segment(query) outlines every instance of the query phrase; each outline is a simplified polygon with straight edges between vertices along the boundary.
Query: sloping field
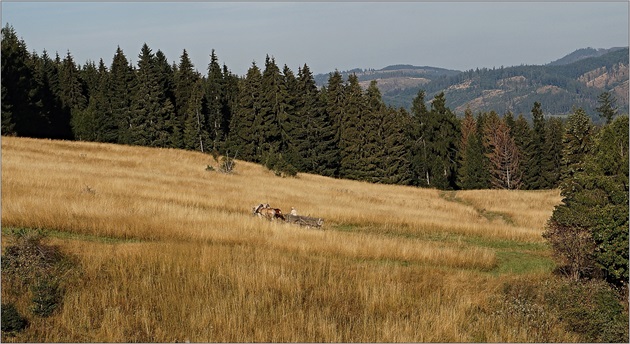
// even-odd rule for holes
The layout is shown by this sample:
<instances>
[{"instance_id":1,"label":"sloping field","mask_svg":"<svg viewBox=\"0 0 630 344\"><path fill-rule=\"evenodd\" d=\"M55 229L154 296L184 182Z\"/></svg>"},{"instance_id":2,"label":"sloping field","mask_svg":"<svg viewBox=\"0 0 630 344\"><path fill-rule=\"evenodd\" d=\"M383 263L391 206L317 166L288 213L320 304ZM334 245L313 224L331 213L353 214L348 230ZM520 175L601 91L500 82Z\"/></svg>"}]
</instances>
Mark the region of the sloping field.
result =
<instances>
[{"instance_id":1,"label":"sloping field","mask_svg":"<svg viewBox=\"0 0 630 344\"><path fill-rule=\"evenodd\" d=\"M497 341L572 341L564 331L550 327L543 332L506 318L494 318L483 311L506 280L543 278L554 267L541 235L545 222L560 199L559 191L444 191L372 184L301 174L296 178L279 178L261 166L239 161L233 175L206 170L207 165L218 166L211 156L195 152L114 145L2 137L2 204L3 248L11 242L10 228L43 229L57 246L77 256L81 272L65 294L62 308L49 318L33 318L27 331L6 340L29 341L171 342L176 341L340 342ZM251 207L266 202L287 212L294 206L300 214L325 218L323 231L252 217ZM24 301L17 300L18 307L29 308Z\"/></svg>"}]
</instances>

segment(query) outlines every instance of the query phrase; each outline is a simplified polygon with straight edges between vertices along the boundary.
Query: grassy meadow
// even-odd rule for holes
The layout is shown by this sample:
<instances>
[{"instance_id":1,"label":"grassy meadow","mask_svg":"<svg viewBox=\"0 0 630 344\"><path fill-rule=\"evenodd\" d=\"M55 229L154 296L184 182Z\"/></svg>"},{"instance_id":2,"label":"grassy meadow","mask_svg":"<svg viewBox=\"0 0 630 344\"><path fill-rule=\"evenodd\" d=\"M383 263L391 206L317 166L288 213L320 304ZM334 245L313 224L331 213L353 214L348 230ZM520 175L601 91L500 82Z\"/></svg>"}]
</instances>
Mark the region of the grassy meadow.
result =
<instances>
[{"instance_id":1,"label":"grassy meadow","mask_svg":"<svg viewBox=\"0 0 630 344\"><path fill-rule=\"evenodd\" d=\"M380 185L301 174L296 178L281 178L259 165L238 161L233 175L205 170L208 165L219 168L210 155L187 151L103 144L2 137L2 247L12 244L12 228L42 229L51 243L76 257L78 273L67 285L62 305L50 318L28 317L31 324L25 331L2 341L59 342L225 342L535 342L580 340L562 327L552 314L536 313L537 318L497 316L497 296L509 282L546 280L554 266L550 251L541 236L545 222L561 199L558 191L443 191L400 186ZM252 217L251 207L266 202L287 212L294 206L299 214L325 218L322 231ZM3 290L3 301L14 301L21 312L28 314L28 298L10 295Z\"/></svg>"}]
</instances>

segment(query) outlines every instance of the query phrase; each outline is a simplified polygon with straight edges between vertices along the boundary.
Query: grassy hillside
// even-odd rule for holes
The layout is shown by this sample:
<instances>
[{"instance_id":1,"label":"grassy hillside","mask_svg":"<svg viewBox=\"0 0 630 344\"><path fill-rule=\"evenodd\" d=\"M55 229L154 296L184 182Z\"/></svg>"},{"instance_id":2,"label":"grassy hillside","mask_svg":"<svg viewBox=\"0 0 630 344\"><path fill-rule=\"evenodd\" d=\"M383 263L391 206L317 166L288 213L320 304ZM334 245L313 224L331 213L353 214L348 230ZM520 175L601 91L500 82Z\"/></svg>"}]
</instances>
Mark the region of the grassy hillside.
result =
<instances>
[{"instance_id":1,"label":"grassy hillside","mask_svg":"<svg viewBox=\"0 0 630 344\"><path fill-rule=\"evenodd\" d=\"M65 252L76 255L78 274L68 281L62 307L47 319L29 315L27 295L17 296L2 289L2 302L13 301L32 323L26 331L2 341L147 342L183 341L362 342L578 341L550 314L538 314L535 327L529 317L497 316L497 296L508 282L544 280L554 266L541 236L543 225L560 199L558 191L474 191L446 192L408 187L378 185L300 174L295 178L280 178L258 165L238 161L234 175L205 170L208 165L218 167L210 156L194 152L115 145L2 137L2 247L12 244L14 228L41 229ZM251 207L263 201L288 212L294 206L300 214L322 217L326 220L322 231L252 217Z\"/></svg>"}]
</instances>

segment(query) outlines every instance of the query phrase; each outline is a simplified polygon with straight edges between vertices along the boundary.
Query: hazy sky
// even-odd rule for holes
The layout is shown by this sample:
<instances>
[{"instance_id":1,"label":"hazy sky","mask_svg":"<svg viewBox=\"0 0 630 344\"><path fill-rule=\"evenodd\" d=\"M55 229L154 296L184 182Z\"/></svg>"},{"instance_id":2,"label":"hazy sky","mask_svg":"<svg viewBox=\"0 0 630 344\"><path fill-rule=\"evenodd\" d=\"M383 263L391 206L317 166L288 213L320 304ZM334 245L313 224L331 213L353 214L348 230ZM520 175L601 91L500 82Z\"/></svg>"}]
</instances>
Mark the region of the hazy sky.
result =
<instances>
[{"instance_id":1,"label":"hazy sky","mask_svg":"<svg viewBox=\"0 0 630 344\"><path fill-rule=\"evenodd\" d=\"M45 48L52 57L57 52L63 57L69 50L78 64L101 59L109 66L118 45L122 48L126 56L135 64L142 45L146 42L153 51L162 50L170 62L178 62L185 48L199 72L206 73L210 52L215 49L220 62L239 75L244 75L253 61L263 67L266 54L275 57L278 66L288 65L294 72L306 62L315 74L357 68L380 68L394 64L408 64L464 70L480 67L495 67L525 64L546 64L579 48L606 48L628 45L628 1L610 2L308 2L134 2L2 2L2 25L9 23L26 43L29 50L40 54Z\"/></svg>"}]
</instances>

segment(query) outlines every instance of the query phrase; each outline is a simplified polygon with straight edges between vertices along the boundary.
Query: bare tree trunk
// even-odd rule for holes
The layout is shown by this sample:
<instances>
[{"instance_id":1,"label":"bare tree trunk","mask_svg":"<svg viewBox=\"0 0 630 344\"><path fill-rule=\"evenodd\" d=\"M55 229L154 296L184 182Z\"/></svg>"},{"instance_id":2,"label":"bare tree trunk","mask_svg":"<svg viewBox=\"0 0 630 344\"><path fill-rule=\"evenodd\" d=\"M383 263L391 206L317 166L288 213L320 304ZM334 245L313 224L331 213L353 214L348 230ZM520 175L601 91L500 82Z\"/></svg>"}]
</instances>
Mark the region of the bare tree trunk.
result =
<instances>
[{"instance_id":1,"label":"bare tree trunk","mask_svg":"<svg viewBox=\"0 0 630 344\"><path fill-rule=\"evenodd\" d=\"M197 108L196 112L198 128L199 137L200 141L200 147L202 154L204 151L203 142L201 129L200 116L199 111Z\"/></svg>"}]
</instances>

